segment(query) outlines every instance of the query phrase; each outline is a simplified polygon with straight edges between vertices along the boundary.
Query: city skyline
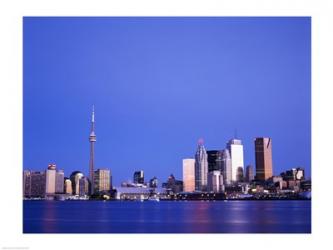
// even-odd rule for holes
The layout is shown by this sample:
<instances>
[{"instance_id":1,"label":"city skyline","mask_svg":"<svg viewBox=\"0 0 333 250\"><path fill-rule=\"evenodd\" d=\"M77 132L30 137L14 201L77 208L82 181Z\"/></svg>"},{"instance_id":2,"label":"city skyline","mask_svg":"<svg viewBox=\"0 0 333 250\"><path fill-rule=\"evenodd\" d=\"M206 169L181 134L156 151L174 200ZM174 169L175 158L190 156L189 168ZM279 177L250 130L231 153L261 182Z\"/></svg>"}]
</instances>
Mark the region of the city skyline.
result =
<instances>
[{"instance_id":1,"label":"city skyline","mask_svg":"<svg viewBox=\"0 0 333 250\"><path fill-rule=\"evenodd\" d=\"M99 136L95 151L95 168L110 168L116 184L124 180L130 180L134 171L143 169L148 180L156 175L162 182L172 173L179 179L182 175L182 158L194 158L197 138L204 138L206 150L223 150L236 129L244 147L244 166L255 165L253 140L257 137L270 137L274 141L273 174L278 175L286 169L303 166L307 177L311 177L310 84L310 18L151 18L94 18L85 20L80 18L24 18L24 169L43 169L52 161L68 175L78 169L88 176L89 156L89 145L86 140L89 133L89 114L94 103L96 110L96 132ZM57 33L64 39L56 45L51 38ZM128 37L132 39L131 43L121 44ZM253 55L259 56L255 62L251 61ZM247 37L249 44L240 42ZM93 36L86 36L87 32L93 32ZM157 37L163 34L164 42ZM239 77L239 71L247 77ZM123 75L131 71L133 76ZM245 82L250 82L252 86L247 86ZM203 115L198 120L197 113ZM279 43L273 41L279 37ZM295 143L286 143L289 139ZM232 52L227 50L232 45ZM250 44L256 46L250 49ZM203 31L205 36L200 38ZM233 32L230 27L238 31Z\"/></svg>"}]
</instances>

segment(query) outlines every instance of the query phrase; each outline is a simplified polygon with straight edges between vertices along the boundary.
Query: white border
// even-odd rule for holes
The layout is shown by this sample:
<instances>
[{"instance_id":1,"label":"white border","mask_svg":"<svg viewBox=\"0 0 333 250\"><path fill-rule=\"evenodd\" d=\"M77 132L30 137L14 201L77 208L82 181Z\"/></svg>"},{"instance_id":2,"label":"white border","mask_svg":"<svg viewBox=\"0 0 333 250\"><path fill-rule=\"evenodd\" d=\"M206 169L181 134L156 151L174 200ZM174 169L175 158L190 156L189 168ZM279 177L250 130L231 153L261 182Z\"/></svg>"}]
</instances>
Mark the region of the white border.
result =
<instances>
[{"instance_id":1,"label":"white border","mask_svg":"<svg viewBox=\"0 0 333 250\"><path fill-rule=\"evenodd\" d=\"M332 199L325 193L330 190L331 157L332 125L331 113L332 102L330 82L332 86L332 26L332 12L328 1L284 0L259 0L261 1L239 0L226 1L220 0L207 0L203 1L191 0L184 1L176 0L159 1L155 0L90 1L84 0L58 0L54 1L2 0L0 4L0 102L0 129L2 141L0 151L1 179L0 247L26 247L30 249L87 248L101 249L116 248L128 249L149 248L163 249L191 247L196 248L231 248L235 249L254 248L279 249L283 248L314 249L322 243L330 244L332 216ZM295 235L279 234L275 235L251 234L182 235L136 235L102 234L98 235L86 234L70 234L66 235L56 234L22 235L22 204L21 195L22 185L21 181L22 171L22 16L69 16L75 16L171 16L290 16L312 16L312 108L312 167L313 189L312 211L313 215L312 235Z\"/></svg>"}]
</instances>

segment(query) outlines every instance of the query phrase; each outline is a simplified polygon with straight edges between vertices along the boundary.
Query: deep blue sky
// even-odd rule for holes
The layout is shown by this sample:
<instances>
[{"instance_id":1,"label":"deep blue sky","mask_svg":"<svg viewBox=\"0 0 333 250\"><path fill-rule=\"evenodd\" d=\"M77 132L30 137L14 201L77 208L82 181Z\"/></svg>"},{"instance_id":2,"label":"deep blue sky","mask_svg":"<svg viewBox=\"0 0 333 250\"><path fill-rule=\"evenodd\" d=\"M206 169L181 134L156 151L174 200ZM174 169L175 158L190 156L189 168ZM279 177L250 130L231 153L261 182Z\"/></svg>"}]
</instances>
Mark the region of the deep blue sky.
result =
<instances>
[{"instance_id":1,"label":"deep blue sky","mask_svg":"<svg viewBox=\"0 0 333 250\"><path fill-rule=\"evenodd\" d=\"M310 17L278 18L139 18L65 18L25 17L24 24L24 169L42 170L46 168L48 163L53 162L69 176L72 171L79 170L87 174L89 162L89 144L88 139L90 126L91 106L95 105L97 143L96 148L96 167L111 169L115 186L124 180L132 179L133 172L140 169L144 170L146 179L157 176L160 183L165 181L170 173L182 179L182 158L193 157L200 137L204 138L206 149L223 149L227 140L233 137L236 129L239 138L243 140L245 164L254 164L254 137L271 136L273 144L273 173L277 174L292 167L303 166L309 178L311 165L311 21Z\"/></svg>"}]
</instances>

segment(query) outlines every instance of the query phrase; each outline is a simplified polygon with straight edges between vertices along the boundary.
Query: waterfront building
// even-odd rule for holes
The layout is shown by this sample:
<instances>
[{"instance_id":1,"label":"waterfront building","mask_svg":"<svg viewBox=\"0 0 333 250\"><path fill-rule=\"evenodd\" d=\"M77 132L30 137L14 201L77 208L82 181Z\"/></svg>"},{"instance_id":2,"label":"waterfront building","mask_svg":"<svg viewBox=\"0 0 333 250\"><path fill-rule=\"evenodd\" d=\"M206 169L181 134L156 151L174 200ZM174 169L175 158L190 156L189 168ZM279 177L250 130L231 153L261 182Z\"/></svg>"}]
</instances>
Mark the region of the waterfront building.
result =
<instances>
[{"instance_id":1,"label":"waterfront building","mask_svg":"<svg viewBox=\"0 0 333 250\"><path fill-rule=\"evenodd\" d=\"M73 194L72 183L70 179L66 177L64 180L64 193L67 194L71 195Z\"/></svg>"},{"instance_id":2,"label":"waterfront building","mask_svg":"<svg viewBox=\"0 0 333 250\"><path fill-rule=\"evenodd\" d=\"M88 178L87 177L83 177L79 179L79 196L86 196L90 194L90 183Z\"/></svg>"},{"instance_id":3,"label":"waterfront building","mask_svg":"<svg viewBox=\"0 0 333 250\"><path fill-rule=\"evenodd\" d=\"M27 170L24 170L23 173L23 196L26 197L30 197L31 195L31 171Z\"/></svg>"},{"instance_id":4,"label":"waterfront building","mask_svg":"<svg viewBox=\"0 0 333 250\"><path fill-rule=\"evenodd\" d=\"M158 186L158 179L156 177L152 177L154 178L150 179L149 183L149 187L152 188L157 188Z\"/></svg>"},{"instance_id":5,"label":"waterfront building","mask_svg":"<svg viewBox=\"0 0 333 250\"><path fill-rule=\"evenodd\" d=\"M56 171L55 186L55 193L60 194L60 193L64 193L64 171L62 170L58 170Z\"/></svg>"},{"instance_id":6,"label":"waterfront building","mask_svg":"<svg viewBox=\"0 0 333 250\"><path fill-rule=\"evenodd\" d=\"M198 145L197 150L195 156L195 190L200 191L205 191L207 188L207 182L208 166L207 153L205 148L203 144L204 144L203 139L198 140Z\"/></svg>"},{"instance_id":7,"label":"waterfront building","mask_svg":"<svg viewBox=\"0 0 333 250\"><path fill-rule=\"evenodd\" d=\"M254 180L254 170L252 165L248 165L246 168L246 181L250 182Z\"/></svg>"},{"instance_id":8,"label":"waterfront building","mask_svg":"<svg viewBox=\"0 0 333 250\"><path fill-rule=\"evenodd\" d=\"M160 198L167 198L167 190L164 188L156 188L153 194L150 188L144 187L127 187L121 186L123 187L116 187L116 193L115 197L116 199L125 200L147 200L151 197L154 196Z\"/></svg>"},{"instance_id":9,"label":"waterfront building","mask_svg":"<svg viewBox=\"0 0 333 250\"><path fill-rule=\"evenodd\" d=\"M80 188L80 182L79 184L80 179L84 177L83 173L82 173L79 171L75 171L70 175L70 179L72 184L72 190L74 195L79 195L79 190L80 192L79 186Z\"/></svg>"},{"instance_id":10,"label":"waterfront building","mask_svg":"<svg viewBox=\"0 0 333 250\"><path fill-rule=\"evenodd\" d=\"M89 170L89 178L91 183L94 183L94 166L95 162L94 160L95 154L94 149L96 140L95 127L95 122L94 105L92 110L91 125L91 129L89 137L90 147L90 151ZM93 194L94 192L94 185L91 185L91 188L90 193Z\"/></svg>"},{"instance_id":11,"label":"waterfront building","mask_svg":"<svg viewBox=\"0 0 333 250\"><path fill-rule=\"evenodd\" d=\"M227 185L231 184L232 180L232 171L231 160L230 153L228 149L224 149L222 152L222 170L221 172L223 176L224 182Z\"/></svg>"},{"instance_id":12,"label":"waterfront building","mask_svg":"<svg viewBox=\"0 0 333 250\"><path fill-rule=\"evenodd\" d=\"M221 171L222 171L222 159L223 151L219 150L210 150L208 151L207 152L208 170L208 172L211 172L216 170Z\"/></svg>"},{"instance_id":13,"label":"waterfront building","mask_svg":"<svg viewBox=\"0 0 333 250\"><path fill-rule=\"evenodd\" d=\"M46 185L46 176L45 171L32 171L30 172L31 180L31 197L36 197L43 198L45 197Z\"/></svg>"},{"instance_id":14,"label":"waterfront building","mask_svg":"<svg viewBox=\"0 0 333 250\"><path fill-rule=\"evenodd\" d=\"M243 177L244 170L243 149L242 141L238 139L231 139L227 144L227 149L229 150L231 158L231 169L232 174L231 179L233 182L237 182L242 181Z\"/></svg>"},{"instance_id":15,"label":"waterfront building","mask_svg":"<svg viewBox=\"0 0 333 250\"><path fill-rule=\"evenodd\" d=\"M272 142L271 138L270 138L258 137L260 138L255 138L255 150L256 170L256 179L260 181L264 181L273 176L272 152Z\"/></svg>"},{"instance_id":16,"label":"waterfront building","mask_svg":"<svg viewBox=\"0 0 333 250\"><path fill-rule=\"evenodd\" d=\"M195 191L195 159L183 159L183 191L186 192L191 192Z\"/></svg>"},{"instance_id":17,"label":"waterfront building","mask_svg":"<svg viewBox=\"0 0 333 250\"><path fill-rule=\"evenodd\" d=\"M46 172L46 193L47 195L51 195L55 194L56 182L56 165L54 164L49 164L47 169Z\"/></svg>"},{"instance_id":18,"label":"waterfront building","mask_svg":"<svg viewBox=\"0 0 333 250\"><path fill-rule=\"evenodd\" d=\"M94 185L95 185L94 189L95 193L108 192L111 190L110 182L111 178L110 170L108 169L99 169L95 171L94 176Z\"/></svg>"},{"instance_id":19,"label":"waterfront building","mask_svg":"<svg viewBox=\"0 0 333 250\"><path fill-rule=\"evenodd\" d=\"M133 178L133 182L137 184L144 184L144 171L142 170L138 171L137 170L134 174Z\"/></svg>"},{"instance_id":20,"label":"waterfront building","mask_svg":"<svg viewBox=\"0 0 333 250\"><path fill-rule=\"evenodd\" d=\"M215 170L208 173L208 182L207 187L208 191L218 193L218 192L222 192L224 191L223 178L223 177L220 171L219 170Z\"/></svg>"}]
</instances>

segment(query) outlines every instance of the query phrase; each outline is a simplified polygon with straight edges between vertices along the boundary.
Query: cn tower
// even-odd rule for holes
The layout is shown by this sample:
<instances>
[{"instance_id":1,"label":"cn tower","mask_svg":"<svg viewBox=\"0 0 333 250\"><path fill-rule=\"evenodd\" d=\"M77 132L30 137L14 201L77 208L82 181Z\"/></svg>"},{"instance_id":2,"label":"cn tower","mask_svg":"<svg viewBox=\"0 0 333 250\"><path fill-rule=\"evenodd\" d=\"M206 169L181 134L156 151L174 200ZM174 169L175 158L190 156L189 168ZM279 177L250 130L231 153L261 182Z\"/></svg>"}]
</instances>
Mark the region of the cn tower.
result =
<instances>
[{"instance_id":1,"label":"cn tower","mask_svg":"<svg viewBox=\"0 0 333 250\"><path fill-rule=\"evenodd\" d=\"M90 145L90 152L89 171L89 176L91 187L90 193L93 194L94 192L94 145L96 141L95 128L94 109L94 105L92 108L91 128L89 139Z\"/></svg>"}]
</instances>

